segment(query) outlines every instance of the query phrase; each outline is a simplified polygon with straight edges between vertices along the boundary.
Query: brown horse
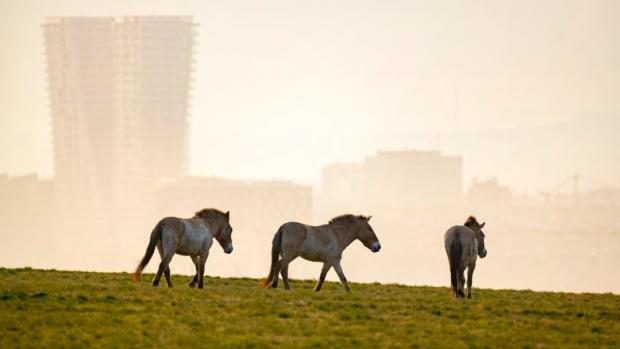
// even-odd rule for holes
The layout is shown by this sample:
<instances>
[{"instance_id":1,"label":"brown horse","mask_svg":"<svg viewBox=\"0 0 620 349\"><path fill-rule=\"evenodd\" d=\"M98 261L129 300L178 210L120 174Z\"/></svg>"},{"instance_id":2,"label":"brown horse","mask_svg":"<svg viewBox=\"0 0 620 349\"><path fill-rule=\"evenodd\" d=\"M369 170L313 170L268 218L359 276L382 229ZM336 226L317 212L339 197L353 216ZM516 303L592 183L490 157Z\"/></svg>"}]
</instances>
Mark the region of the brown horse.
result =
<instances>
[{"instance_id":1,"label":"brown horse","mask_svg":"<svg viewBox=\"0 0 620 349\"><path fill-rule=\"evenodd\" d=\"M473 274L476 264L477 255L483 258L488 254L484 242L485 236L482 230L486 223L479 224L475 217L471 216L466 221L463 226L454 226L447 230L444 236L445 249L448 256L451 276L451 286L453 294L458 298L464 297L464 269L468 270L467 284L468 292L467 297L471 299L471 291Z\"/></svg>"},{"instance_id":2,"label":"brown horse","mask_svg":"<svg viewBox=\"0 0 620 349\"><path fill-rule=\"evenodd\" d=\"M203 288L204 267L214 238L218 241L225 253L230 254L233 250L231 234L232 228L229 222L230 214L211 208L196 212L194 217L188 219L173 217L167 217L160 220L151 233L150 240L146 252L134 274L134 281L139 282L141 273L148 263L154 252L156 246L162 259L153 282L153 286L158 286L162 273L165 274L167 286L172 287L169 265L174 253L190 256L196 267L196 274L189 286Z\"/></svg>"},{"instance_id":3,"label":"brown horse","mask_svg":"<svg viewBox=\"0 0 620 349\"><path fill-rule=\"evenodd\" d=\"M307 260L319 262L323 262L323 267L315 291L320 291L327 273L331 267L335 269L346 291L350 291L347 281L340 264L343 250L355 240L359 240L373 252L378 252L381 247L380 243L372 228L368 223L371 217L358 216L347 214L333 218L328 224L317 226L312 226L296 222L289 222L282 225L274 236L272 244L272 259L271 268L268 276L263 282L263 288L271 282L271 287L276 288L278 283L278 273L281 273L286 291L290 289L288 281L288 265L296 258L300 256Z\"/></svg>"}]
</instances>

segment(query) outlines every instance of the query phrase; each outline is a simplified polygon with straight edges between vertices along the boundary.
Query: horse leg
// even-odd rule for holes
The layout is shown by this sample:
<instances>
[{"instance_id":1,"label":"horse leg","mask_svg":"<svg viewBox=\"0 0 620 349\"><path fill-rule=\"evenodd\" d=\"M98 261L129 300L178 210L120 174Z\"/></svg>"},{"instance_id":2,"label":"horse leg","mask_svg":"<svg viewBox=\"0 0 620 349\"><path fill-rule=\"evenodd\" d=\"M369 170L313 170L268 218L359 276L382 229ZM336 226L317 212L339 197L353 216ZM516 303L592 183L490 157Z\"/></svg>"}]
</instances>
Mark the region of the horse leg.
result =
<instances>
[{"instance_id":1,"label":"horse leg","mask_svg":"<svg viewBox=\"0 0 620 349\"><path fill-rule=\"evenodd\" d=\"M167 252L162 260L160 264L156 275L153 281L153 286L158 286L159 284L160 279L162 275L168 267L169 264L174 254L175 253L171 250L171 251Z\"/></svg>"},{"instance_id":2,"label":"horse leg","mask_svg":"<svg viewBox=\"0 0 620 349\"><path fill-rule=\"evenodd\" d=\"M455 296L457 295L457 289L458 291L457 282L457 269L455 266L451 265L450 267L451 281L451 287L452 295Z\"/></svg>"},{"instance_id":3,"label":"horse leg","mask_svg":"<svg viewBox=\"0 0 620 349\"><path fill-rule=\"evenodd\" d=\"M315 288L315 291L320 291L325 279L327 273L331 267L330 263L324 262L323 265L320 276L319 280Z\"/></svg>"},{"instance_id":4,"label":"horse leg","mask_svg":"<svg viewBox=\"0 0 620 349\"><path fill-rule=\"evenodd\" d=\"M170 270L169 266L167 266L164 272L165 280L166 278L166 283L169 288L171 288L173 287L170 276ZM161 258L162 258L163 261L164 253L163 248L161 240L160 240L157 245L157 248Z\"/></svg>"},{"instance_id":5,"label":"horse leg","mask_svg":"<svg viewBox=\"0 0 620 349\"><path fill-rule=\"evenodd\" d=\"M288 281L288 267L289 263L282 263L281 274L282 276L285 289L286 290L290 290L289 284Z\"/></svg>"},{"instance_id":6,"label":"horse leg","mask_svg":"<svg viewBox=\"0 0 620 349\"><path fill-rule=\"evenodd\" d=\"M475 259L468 267L467 287L467 298L471 298L471 290L473 279L473 274L475 269L476 263Z\"/></svg>"},{"instance_id":7,"label":"horse leg","mask_svg":"<svg viewBox=\"0 0 620 349\"><path fill-rule=\"evenodd\" d=\"M464 298L465 294L464 293L464 287L465 283L464 270L466 268L459 268L457 271L457 297L460 298Z\"/></svg>"},{"instance_id":8,"label":"horse leg","mask_svg":"<svg viewBox=\"0 0 620 349\"><path fill-rule=\"evenodd\" d=\"M166 281L168 287L171 288L173 287L172 282L170 276L170 271L169 264L166 268L166 271L165 269L164 274Z\"/></svg>"},{"instance_id":9,"label":"horse leg","mask_svg":"<svg viewBox=\"0 0 620 349\"><path fill-rule=\"evenodd\" d=\"M192 280L189 284L189 287L194 288L195 288L198 282L199 270L199 257L197 256L190 256L195 266L196 272Z\"/></svg>"},{"instance_id":10,"label":"horse leg","mask_svg":"<svg viewBox=\"0 0 620 349\"><path fill-rule=\"evenodd\" d=\"M281 274L283 279L284 285L286 290L290 290L289 284L288 281L288 267L294 258L293 259L289 259L285 260L284 258L280 261L281 267Z\"/></svg>"},{"instance_id":11,"label":"horse leg","mask_svg":"<svg viewBox=\"0 0 620 349\"><path fill-rule=\"evenodd\" d=\"M458 269L456 269L455 272L455 282L456 280L455 289L455 296L456 298L460 298L460 288L459 290L460 281L459 277L460 273Z\"/></svg>"},{"instance_id":12,"label":"horse leg","mask_svg":"<svg viewBox=\"0 0 620 349\"><path fill-rule=\"evenodd\" d=\"M199 269L198 284L198 288L200 289L204 288L203 287L204 276L205 266L208 256L208 252L206 252L206 254L200 257L199 264Z\"/></svg>"},{"instance_id":13,"label":"horse leg","mask_svg":"<svg viewBox=\"0 0 620 349\"><path fill-rule=\"evenodd\" d=\"M347 281L340 264L340 261L335 261L333 264L333 266L339 277L341 282L344 286L346 292L350 292L350 289L348 285Z\"/></svg>"},{"instance_id":14,"label":"horse leg","mask_svg":"<svg viewBox=\"0 0 620 349\"><path fill-rule=\"evenodd\" d=\"M277 288L278 284L278 279L279 279L278 275L280 272L280 271L282 264L282 260L279 260L276 265L276 269L275 267L273 278L271 287L273 288Z\"/></svg>"},{"instance_id":15,"label":"horse leg","mask_svg":"<svg viewBox=\"0 0 620 349\"><path fill-rule=\"evenodd\" d=\"M170 277L170 270L169 265L164 272L165 278L166 278L166 282L168 287L172 287L172 283ZM162 243L160 239L157 244L156 246L161 259L163 260L164 256L164 253Z\"/></svg>"}]
</instances>

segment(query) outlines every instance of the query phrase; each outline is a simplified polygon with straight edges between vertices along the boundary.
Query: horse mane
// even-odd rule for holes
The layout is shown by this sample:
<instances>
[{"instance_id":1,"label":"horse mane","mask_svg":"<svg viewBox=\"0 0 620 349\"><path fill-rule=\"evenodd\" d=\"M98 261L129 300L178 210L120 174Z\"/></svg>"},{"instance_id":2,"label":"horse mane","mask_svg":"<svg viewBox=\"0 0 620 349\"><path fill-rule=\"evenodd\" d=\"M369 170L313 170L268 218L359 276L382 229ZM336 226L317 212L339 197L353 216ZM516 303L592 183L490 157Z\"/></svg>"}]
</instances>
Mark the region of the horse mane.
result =
<instances>
[{"instance_id":1,"label":"horse mane","mask_svg":"<svg viewBox=\"0 0 620 349\"><path fill-rule=\"evenodd\" d=\"M347 225L358 223L360 219L361 220L367 220L368 217L362 215L345 214L332 218L329 222L329 224L349 224Z\"/></svg>"},{"instance_id":2,"label":"horse mane","mask_svg":"<svg viewBox=\"0 0 620 349\"><path fill-rule=\"evenodd\" d=\"M473 226L478 226L480 225L477 220L473 215L470 215L465 222L464 225L465 226L469 228Z\"/></svg>"},{"instance_id":3,"label":"horse mane","mask_svg":"<svg viewBox=\"0 0 620 349\"><path fill-rule=\"evenodd\" d=\"M209 219L226 218L226 213L214 208L205 208L195 213L195 217L199 217L207 219Z\"/></svg>"}]
</instances>

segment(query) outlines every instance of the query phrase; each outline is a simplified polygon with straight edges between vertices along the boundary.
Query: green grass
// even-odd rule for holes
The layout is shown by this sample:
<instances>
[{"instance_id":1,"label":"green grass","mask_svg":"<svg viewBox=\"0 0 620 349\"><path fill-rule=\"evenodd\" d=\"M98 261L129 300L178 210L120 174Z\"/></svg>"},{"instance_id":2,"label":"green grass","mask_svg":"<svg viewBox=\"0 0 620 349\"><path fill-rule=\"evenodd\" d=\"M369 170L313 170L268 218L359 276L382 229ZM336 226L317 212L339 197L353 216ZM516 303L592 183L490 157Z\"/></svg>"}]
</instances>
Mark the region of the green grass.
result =
<instances>
[{"instance_id":1,"label":"green grass","mask_svg":"<svg viewBox=\"0 0 620 349\"><path fill-rule=\"evenodd\" d=\"M452 299L447 288L351 283L352 293L346 294L339 283L325 283L322 293L313 292L314 281L293 281L291 291L258 288L258 280L243 278L207 278L203 290L187 288L190 277L173 275L174 289L154 288L148 284L153 275L145 275L141 284L131 283L129 274L52 271L0 268L0 348L23 347L188 347L340 347L489 347L551 348L566 347L620 347L620 296L608 294L580 294L474 289L474 299L462 301Z\"/></svg>"}]
</instances>

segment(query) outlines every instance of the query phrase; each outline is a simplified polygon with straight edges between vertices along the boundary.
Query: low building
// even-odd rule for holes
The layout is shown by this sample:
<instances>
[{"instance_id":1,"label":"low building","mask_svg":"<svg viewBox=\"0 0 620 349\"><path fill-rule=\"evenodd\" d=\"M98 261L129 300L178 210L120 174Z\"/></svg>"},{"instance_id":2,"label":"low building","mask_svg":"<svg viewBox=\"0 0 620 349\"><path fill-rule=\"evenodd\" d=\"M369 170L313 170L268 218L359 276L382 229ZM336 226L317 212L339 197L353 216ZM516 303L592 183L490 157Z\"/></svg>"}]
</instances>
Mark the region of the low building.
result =
<instances>
[{"instance_id":1,"label":"low building","mask_svg":"<svg viewBox=\"0 0 620 349\"><path fill-rule=\"evenodd\" d=\"M507 205L510 203L512 196L511 190L507 186L503 186L499 184L497 179L495 178L480 181L475 178L468 190L467 195L468 203L474 207L502 207Z\"/></svg>"},{"instance_id":2,"label":"low building","mask_svg":"<svg viewBox=\"0 0 620 349\"><path fill-rule=\"evenodd\" d=\"M462 202L462 157L442 155L439 151L405 151L381 151L374 155L366 158L364 162L335 164L325 167L322 176L320 204L319 210L343 211L354 210L370 210L377 212L422 208L443 205L453 205Z\"/></svg>"},{"instance_id":3,"label":"low building","mask_svg":"<svg viewBox=\"0 0 620 349\"><path fill-rule=\"evenodd\" d=\"M364 165L365 177L365 184L367 195L381 207L387 208L396 204L405 207L427 206L453 204L462 198L462 158L458 156L446 156L437 151L380 151L375 155L367 158Z\"/></svg>"},{"instance_id":4,"label":"low building","mask_svg":"<svg viewBox=\"0 0 620 349\"><path fill-rule=\"evenodd\" d=\"M157 211L160 216L173 216L188 217L201 208L212 207L231 212L231 220L235 229L239 229L249 232L274 233L281 224L293 220L305 222L312 222L312 187L299 185L286 181L247 181L212 178L186 177L182 179L173 180L161 186L157 194Z\"/></svg>"},{"instance_id":5,"label":"low building","mask_svg":"<svg viewBox=\"0 0 620 349\"><path fill-rule=\"evenodd\" d=\"M52 199L53 183L49 180L41 180L35 174L11 177L7 175L0 175L0 219L2 222L2 236L12 235L29 234L46 228L53 216L53 206Z\"/></svg>"}]
</instances>

